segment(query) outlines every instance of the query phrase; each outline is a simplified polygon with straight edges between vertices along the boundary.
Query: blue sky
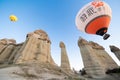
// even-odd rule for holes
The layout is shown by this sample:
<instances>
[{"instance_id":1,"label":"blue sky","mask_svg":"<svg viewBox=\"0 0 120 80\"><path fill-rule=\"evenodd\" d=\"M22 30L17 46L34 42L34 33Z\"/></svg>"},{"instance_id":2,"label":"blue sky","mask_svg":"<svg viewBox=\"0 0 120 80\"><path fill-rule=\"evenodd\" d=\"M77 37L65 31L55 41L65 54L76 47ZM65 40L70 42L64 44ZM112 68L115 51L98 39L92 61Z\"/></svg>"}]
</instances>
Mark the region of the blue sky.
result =
<instances>
[{"instance_id":1,"label":"blue sky","mask_svg":"<svg viewBox=\"0 0 120 80\"><path fill-rule=\"evenodd\" d=\"M77 44L79 37L80 36L88 40L93 41L94 41L105 47L106 50L115 61L120 65L120 63L113 53L110 52L109 45L114 45L120 48L120 36L119 38L120 30L120 26L119 28L120 22L120 9L119 11L120 5L120 0L103 0L106 2L111 6L112 10L112 20L109 27L108 32L109 34L110 32L111 36L108 40L104 41L101 36L92 35L81 32L77 29L75 23L75 19L76 15L80 8L81 8L86 4L93 0L0 0L0 39L5 38L14 38L17 42L18 43L25 41L26 35L28 33L38 29L41 29L47 32L50 38L52 43L51 46L51 53L54 60L59 66L60 64L60 54L61 52L59 46L59 42L62 41L65 43L66 47L66 48L72 69L73 67L77 70L81 69L83 66L82 60L79 48ZM9 19L9 17L12 13L18 17L18 21L16 22L11 22Z\"/></svg>"}]
</instances>

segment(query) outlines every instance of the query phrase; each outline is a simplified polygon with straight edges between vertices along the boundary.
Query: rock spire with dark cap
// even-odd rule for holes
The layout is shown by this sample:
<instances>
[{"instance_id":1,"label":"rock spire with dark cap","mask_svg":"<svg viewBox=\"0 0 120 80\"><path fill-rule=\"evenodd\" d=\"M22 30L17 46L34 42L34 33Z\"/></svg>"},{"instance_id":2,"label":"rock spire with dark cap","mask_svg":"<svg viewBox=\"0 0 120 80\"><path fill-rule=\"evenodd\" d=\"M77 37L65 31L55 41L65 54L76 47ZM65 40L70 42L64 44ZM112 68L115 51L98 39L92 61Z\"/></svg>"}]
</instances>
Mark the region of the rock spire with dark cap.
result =
<instances>
[{"instance_id":1,"label":"rock spire with dark cap","mask_svg":"<svg viewBox=\"0 0 120 80\"><path fill-rule=\"evenodd\" d=\"M120 61L120 49L117 47L113 45L110 45L110 49L112 53L113 52Z\"/></svg>"}]
</instances>

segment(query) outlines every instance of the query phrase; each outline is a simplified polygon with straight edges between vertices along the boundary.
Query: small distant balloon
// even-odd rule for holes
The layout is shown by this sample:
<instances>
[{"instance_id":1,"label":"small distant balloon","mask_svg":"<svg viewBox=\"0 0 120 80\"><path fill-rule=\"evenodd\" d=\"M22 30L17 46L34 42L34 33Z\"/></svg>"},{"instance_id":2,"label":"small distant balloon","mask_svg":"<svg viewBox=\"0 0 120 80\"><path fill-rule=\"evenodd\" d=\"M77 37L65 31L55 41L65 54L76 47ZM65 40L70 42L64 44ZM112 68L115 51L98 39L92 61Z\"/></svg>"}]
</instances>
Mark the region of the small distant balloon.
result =
<instances>
[{"instance_id":1,"label":"small distant balloon","mask_svg":"<svg viewBox=\"0 0 120 80\"><path fill-rule=\"evenodd\" d=\"M15 22L19 19L14 15L10 15L10 17L9 17L11 21Z\"/></svg>"}]
</instances>

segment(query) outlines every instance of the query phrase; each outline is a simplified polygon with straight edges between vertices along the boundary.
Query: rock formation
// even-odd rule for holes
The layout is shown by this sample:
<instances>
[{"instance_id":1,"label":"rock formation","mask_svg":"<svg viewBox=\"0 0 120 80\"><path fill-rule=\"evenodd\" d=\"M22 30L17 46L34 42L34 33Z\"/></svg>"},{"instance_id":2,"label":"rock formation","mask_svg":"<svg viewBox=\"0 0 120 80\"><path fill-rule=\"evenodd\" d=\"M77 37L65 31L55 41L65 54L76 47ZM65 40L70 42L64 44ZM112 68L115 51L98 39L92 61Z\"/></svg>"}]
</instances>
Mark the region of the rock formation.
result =
<instances>
[{"instance_id":1,"label":"rock formation","mask_svg":"<svg viewBox=\"0 0 120 80\"><path fill-rule=\"evenodd\" d=\"M50 47L51 43L47 34L47 33L42 30L37 30L32 33L27 34L27 35L26 39L27 38L25 42L21 48L18 53L20 55L16 56L19 58L16 60L16 63L21 63L36 62L44 62L42 63L47 62L53 64L55 64L51 56L51 54L50 50L51 52Z\"/></svg>"},{"instance_id":2,"label":"rock formation","mask_svg":"<svg viewBox=\"0 0 120 80\"><path fill-rule=\"evenodd\" d=\"M11 74L15 76L17 75L20 76L21 74L21 77L24 76L22 79L26 77L25 76L31 80L38 79L43 80L41 79L50 80L54 80L52 79L59 80L75 80L72 78L75 78L82 79L78 76L80 75L74 75L71 70L67 54L64 43L62 42L60 43L61 51L61 65L60 67L56 65L52 58L51 53L51 42L47 34L47 33L42 30L37 30L33 32L27 34L25 42L17 44L16 45L16 41L11 39L1 39L0 42L0 70L1 70L1 67L8 67L8 70L4 70L7 71L10 71L7 73L11 73L9 75L11 75ZM1 74L0 75L0 79L2 75L3 80L4 78L2 74ZM8 74L3 71L3 73L7 74L6 77ZM23 71L23 72L20 71L24 70ZM0 72L1 73L2 73L1 71ZM7 80L9 80L8 78ZM15 80L17 80L16 78ZM10 67L11 66L13 67ZM15 67L16 66L18 67Z\"/></svg>"},{"instance_id":3,"label":"rock formation","mask_svg":"<svg viewBox=\"0 0 120 80\"><path fill-rule=\"evenodd\" d=\"M105 73L108 69L112 69L118 67L118 66L108 54L104 49L103 47L98 44L91 41L92 42L89 42L81 38L78 40L78 46L79 46L83 61L84 65L84 68L86 72L89 76L96 77L100 77L101 75L101 77L105 75Z\"/></svg>"},{"instance_id":4,"label":"rock formation","mask_svg":"<svg viewBox=\"0 0 120 80\"><path fill-rule=\"evenodd\" d=\"M22 43L18 44L16 44L16 41L12 39L1 39L0 42L0 63L17 63L15 64L23 63L36 62L41 63L41 62L45 63L43 62L47 63L46 62L56 65L55 64L51 56L50 47L51 43L47 34L47 33L42 30L37 30L35 31L27 34L26 41Z\"/></svg>"},{"instance_id":5,"label":"rock formation","mask_svg":"<svg viewBox=\"0 0 120 80\"><path fill-rule=\"evenodd\" d=\"M16 46L16 41L13 39L1 39L0 42L0 63L8 63L13 62L13 59L15 55L14 53L16 52L14 51Z\"/></svg>"},{"instance_id":6,"label":"rock formation","mask_svg":"<svg viewBox=\"0 0 120 80\"><path fill-rule=\"evenodd\" d=\"M96 43L91 41L89 42L83 39L82 38L78 40L78 46L79 46L83 61L84 65L84 69L83 70L88 74L85 76L80 76L77 71L74 75L71 70L69 60L67 54L66 48L64 43L62 42L61 41L59 45L61 49L61 65L60 67L56 65L52 58L51 53L51 42L46 32L42 30L37 30L33 32L27 34L25 42L24 42L17 44L16 45L16 41L13 39L0 39L0 80L1 78L4 80L11 80L12 78L16 80L18 80L19 77L21 80L25 78L25 77L30 80L34 80L38 79L43 80L41 79L48 80L89 80L88 77L92 80L91 76L92 77L97 80L99 76L99 80L116 80L116 78L119 80L119 75L113 74L111 74L116 76L112 78L114 79L110 79L112 75L106 75L105 72L110 69L111 70L115 68L118 68L118 66L108 54L103 47ZM110 46L112 52L114 52L116 56L120 59L120 49L119 49L114 46ZM8 74L10 79L6 78L8 76ZM15 64L20 64L18 65L13 65ZM8 68L3 68L6 67ZM6 74L1 74L4 73ZM17 79L16 77L17 75ZM87 79L86 77L87 75Z\"/></svg>"},{"instance_id":7,"label":"rock formation","mask_svg":"<svg viewBox=\"0 0 120 80\"><path fill-rule=\"evenodd\" d=\"M120 49L115 46L111 45L110 46L111 53L112 51L120 61Z\"/></svg>"},{"instance_id":8,"label":"rock formation","mask_svg":"<svg viewBox=\"0 0 120 80\"><path fill-rule=\"evenodd\" d=\"M66 47L65 49L65 44L62 42L61 41L59 45L61 49L61 68L67 72L71 72L71 70L69 60L67 54Z\"/></svg>"}]
</instances>

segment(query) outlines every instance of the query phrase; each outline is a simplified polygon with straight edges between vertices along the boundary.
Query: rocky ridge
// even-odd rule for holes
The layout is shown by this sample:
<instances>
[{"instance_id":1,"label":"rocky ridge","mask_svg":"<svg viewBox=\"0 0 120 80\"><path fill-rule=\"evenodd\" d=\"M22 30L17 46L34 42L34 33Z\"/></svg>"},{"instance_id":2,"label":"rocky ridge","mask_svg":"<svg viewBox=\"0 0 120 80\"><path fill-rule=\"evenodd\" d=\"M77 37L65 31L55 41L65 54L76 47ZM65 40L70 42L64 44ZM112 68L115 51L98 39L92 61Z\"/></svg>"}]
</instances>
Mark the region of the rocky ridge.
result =
<instances>
[{"instance_id":1,"label":"rocky ridge","mask_svg":"<svg viewBox=\"0 0 120 80\"><path fill-rule=\"evenodd\" d=\"M81 53L84 65L84 69L79 72L75 71L76 70L71 70L69 59L66 48L65 44L61 41L59 45L61 49L61 66L58 66L54 61L54 60L51 55L51 42L48 35L45 31L41 30L36 30L36 31L28 33L26 37L26 38L25 42L24 42L17 44L15 40L13 39L0 39L0 79L3 80L47 80L120 80L119 78L120 74L113 73L107 74L105 73L109 70L111 70L119 67L116 63L109 55L102 46L97 43L90 41L84 40L86 39L80 38L78 41L78 46L80 49L80 53ZM112 53L113 51L118 58L119 60L119 52L120 52L119 48L113 47L115 46L110 46ZM83 74L84 72L84 76Z\"/></svg>"}]
</instances>

